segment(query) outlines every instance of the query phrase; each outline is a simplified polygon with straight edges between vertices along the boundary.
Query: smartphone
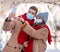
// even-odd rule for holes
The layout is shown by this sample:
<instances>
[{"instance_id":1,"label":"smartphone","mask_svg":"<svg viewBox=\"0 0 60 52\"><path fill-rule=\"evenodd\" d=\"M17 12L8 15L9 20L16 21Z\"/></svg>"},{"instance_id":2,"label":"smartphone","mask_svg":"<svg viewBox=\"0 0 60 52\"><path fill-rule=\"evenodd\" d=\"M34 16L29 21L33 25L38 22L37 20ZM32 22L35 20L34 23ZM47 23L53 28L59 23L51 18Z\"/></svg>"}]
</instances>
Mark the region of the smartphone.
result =
<instances>
[{"instance_id":1,"label":"smartphone","mask_svg":"<svg viewBox=\"0 0 60 52\"><path fill-rule=\"evenodd\" d=\"M17 8L15 7L14 7L11 12L14 13L16 13Z\"/></svg>"}]
</instances>

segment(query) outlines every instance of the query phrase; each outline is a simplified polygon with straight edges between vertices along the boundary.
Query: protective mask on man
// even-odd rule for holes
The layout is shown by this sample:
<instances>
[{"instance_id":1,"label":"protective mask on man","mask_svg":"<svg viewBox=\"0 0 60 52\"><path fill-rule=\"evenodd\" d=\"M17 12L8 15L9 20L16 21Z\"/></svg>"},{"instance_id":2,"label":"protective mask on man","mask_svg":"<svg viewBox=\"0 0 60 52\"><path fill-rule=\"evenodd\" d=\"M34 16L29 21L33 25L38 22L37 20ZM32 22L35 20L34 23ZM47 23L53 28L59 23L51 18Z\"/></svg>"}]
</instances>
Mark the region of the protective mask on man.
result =
<instances>
[{"instance_id":1,"label":"protective mask on man","mask_svg":"<svg viewBox=\"0 0 60 52\"><path fill-rule=\"evenodd\" d=\"M34 15L33 15L29 13L26 14L28 15L26 15L28 19L32 20L33 18L34 20Z\"/></svg>"},{"instance_id":2,"label":"protective mask on man","mask_svg":"<svg viewBox=\"0 0 60 52\"><path fill-rule=\"evenodd\" d=\"M41 19L36 19L35 23L38 24L43 22L43 20Z\"/></svg>"}]
</instances>

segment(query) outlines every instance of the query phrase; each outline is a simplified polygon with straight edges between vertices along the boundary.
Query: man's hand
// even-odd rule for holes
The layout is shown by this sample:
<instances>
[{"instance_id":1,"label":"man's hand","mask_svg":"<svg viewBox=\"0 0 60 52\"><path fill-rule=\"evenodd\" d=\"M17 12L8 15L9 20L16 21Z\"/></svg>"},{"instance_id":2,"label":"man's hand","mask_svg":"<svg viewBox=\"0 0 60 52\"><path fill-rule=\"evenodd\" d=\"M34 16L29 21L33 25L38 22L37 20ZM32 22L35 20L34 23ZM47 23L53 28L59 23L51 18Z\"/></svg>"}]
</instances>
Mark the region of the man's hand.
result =
<instances>
[{"instance_id":1,"label":"man's hand","mask_svg":"<svg viewBox=\"0 0 60 52\"><path fill-rule=\"evenodd\" d=\"M9 21L13 20L14 17L15 19L15 13L10 13L8 17L7 17L5 21Z\"/></svg>"},{"instance_id":2,"label":"man's hand","mask_svg":"<svg viewBox=\"0 0 60 52\"><path fill-rule=\"evenodd\" d=\"M14 18L15 17L15 13L10 13L8 17L10 18Z\"/></svg>"},{"instance_id":3,"label":"man's hand","mask_svg":"<svg viewBox=\"0 0 60 52\"><path fill-rule=\"evenodd\" d=\"M26 42L25 41L23 45L25 46L23 47L26 47L28 46L28 41L27 41Z\"/></svg>"}]
</instances>

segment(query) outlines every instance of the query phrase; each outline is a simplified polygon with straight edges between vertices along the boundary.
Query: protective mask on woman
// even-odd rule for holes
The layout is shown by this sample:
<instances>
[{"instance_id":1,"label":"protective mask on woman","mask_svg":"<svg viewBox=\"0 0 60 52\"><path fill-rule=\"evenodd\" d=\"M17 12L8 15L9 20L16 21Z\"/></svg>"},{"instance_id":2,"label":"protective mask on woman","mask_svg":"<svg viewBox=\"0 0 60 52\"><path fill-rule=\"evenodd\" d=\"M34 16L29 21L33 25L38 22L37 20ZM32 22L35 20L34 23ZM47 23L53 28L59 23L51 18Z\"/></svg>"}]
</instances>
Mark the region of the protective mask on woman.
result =
<instances>
[{"instance_id":1,"label":"protective mask on woman","mask_svg":"<svg viewBox=\"0 0 60 52\"><path fill-rule=\"evenodd\" d=\"M34 15L33 15L29 13L26 14L28 15L26 15L28 19L32 20L33 18L34 20Z\"/></svg>"},{"instance_id":2,"label":"protective mask on woman","mask_svg":"<svg viewBox=\"0 0 60 52\"><path fill-rule=\"evenodd\" d=\"M35 23L38 24L43 22L43 20L41 19L36 19Z\"/></svg>"}]
</instances>

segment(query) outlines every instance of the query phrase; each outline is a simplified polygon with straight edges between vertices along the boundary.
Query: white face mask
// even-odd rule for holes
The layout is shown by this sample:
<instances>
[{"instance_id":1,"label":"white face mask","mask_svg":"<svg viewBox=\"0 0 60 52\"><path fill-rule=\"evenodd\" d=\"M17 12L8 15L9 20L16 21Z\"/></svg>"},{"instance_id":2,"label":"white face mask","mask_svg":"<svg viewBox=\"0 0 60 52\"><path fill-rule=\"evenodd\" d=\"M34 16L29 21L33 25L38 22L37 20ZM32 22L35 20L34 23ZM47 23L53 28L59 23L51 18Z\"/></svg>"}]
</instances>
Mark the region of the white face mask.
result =
<instances>
[{"instance_id":1,"label":"white face mask","mask_svg":"<svg viewBox=\"0 0 60 52\"><path fill-rule=\"evenodd\" d=\"M43 20L41 19L36 19L35 23L38 24L43 22Z\"/></svg>"}]
</instances>

